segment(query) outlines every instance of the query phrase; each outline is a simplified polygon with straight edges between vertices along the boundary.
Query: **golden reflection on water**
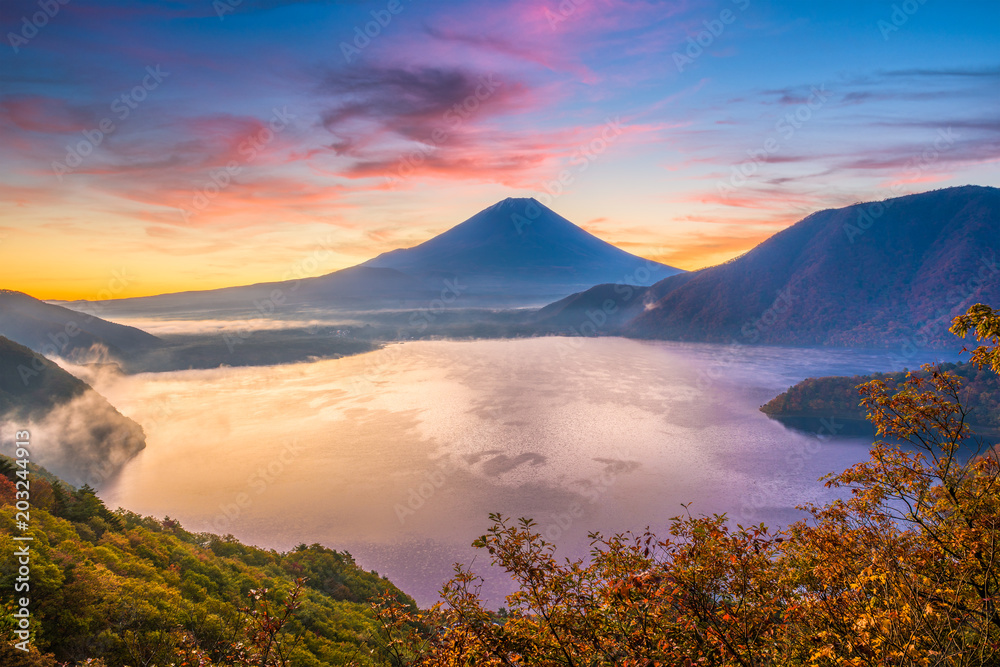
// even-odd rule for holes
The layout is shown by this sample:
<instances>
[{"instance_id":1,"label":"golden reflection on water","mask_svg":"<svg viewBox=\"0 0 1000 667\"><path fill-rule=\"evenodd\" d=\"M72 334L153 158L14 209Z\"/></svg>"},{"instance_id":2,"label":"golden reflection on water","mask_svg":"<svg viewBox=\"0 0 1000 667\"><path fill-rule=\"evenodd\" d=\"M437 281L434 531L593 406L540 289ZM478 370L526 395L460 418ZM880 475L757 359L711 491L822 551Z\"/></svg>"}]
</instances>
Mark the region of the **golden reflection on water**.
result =
<instances>
[{"instance_id":1,"label":"golden reflection on water","mask_svg":"<svg viewBox=\"0 0 1000 667\"><path fill-rule=\"evenodd\" d=\"M796 503L819 500L825 491L813 480L844 462L848 465L864 455L863 442L812 456L800 478L776 476L776 452L808 437L788 431L757 412L759 404L777 392L765 375L750 368L741 382L704 381L704 367L718 351L710 347L682 348L618 339L579 340L541 338L514 341L414 342L348 358L282 366L188 371L107 379L97 387L120 411L144 425L148 448L100 492L107 501L143 514L179 518L190 530L229 533L250 542L287 550L301 541L351 550L363 566L377 568L425 603L431 599L455 559L469 560L469 543L486 529L490 512L533 517L555 542L579 550L589 530L614 531L661 524L682 511L679 503L695 501L696 512L735 511L765 477L776 478L763 509L786 520ZM785 379L769 379L779 392Z\"/></svg>"}]
</instances>

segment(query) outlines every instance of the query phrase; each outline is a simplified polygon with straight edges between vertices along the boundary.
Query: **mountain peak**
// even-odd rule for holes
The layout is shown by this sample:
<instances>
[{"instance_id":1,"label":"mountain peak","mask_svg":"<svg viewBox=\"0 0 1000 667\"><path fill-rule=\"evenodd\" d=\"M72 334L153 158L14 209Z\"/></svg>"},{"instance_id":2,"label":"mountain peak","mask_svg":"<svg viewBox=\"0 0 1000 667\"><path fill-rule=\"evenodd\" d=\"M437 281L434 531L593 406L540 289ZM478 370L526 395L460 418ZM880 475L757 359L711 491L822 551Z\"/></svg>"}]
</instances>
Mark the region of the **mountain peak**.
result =
<instances>
[{"instance_id":1,"label":"mountain peak","mask_svg":"<svg viewBox=\"0 0 1000 667\"><path fill-rule=\"evenodd\" d=\"M390 268L412 276L450 274L493 290L503 291L510 288L538 290L565 295L600 283L629 282L633 284L647 284L680 271L630 254L589 233L533 198L507 197L441 234L415 247L391 251L366 262L364 266Z\"/></svg>"},{"instance_id":2,"label":"mountain peak","mask_svg":"<svg viewBox=\"0 0 1000 667\"><path fill-rule=\"evenodd\" d=\"M498 213L510 212L511 214L516 213L522 213L528 206L533 205L540 210L550 211L552 210L542 204L532 197L524 198L508 197L479 212L481 214L489 212Z\"/></svg>"},{"instance_id":3,"label":"mountain peak","mask_svg":"<svg viewBox=\"0 0 1000 667\"><path fill-rule=\"evenodd\" d=\"M816 212L768 239L737 259L699 271L688 279L669 279L650 289L657 301L627 325L626 334L696 341L778 344L894 347L906 359L908 348L955 345L956 339L948 330L952 318L974 303L1000 302L1000 271L993 258L1000 250L1000 188L964 185Z\"/></svg>"},{"instance_id":4,"label":"mountain peak","mask_svg":"<svg viewBox=\"0 0 1000 667\"><path fill-rule=\"evenodd\" d=\"M525 197L521 198L515 197L507 197L493 206L495 207L500 206L523 205L532 202L540 206L544 206L533 197Z\"/></svg>"}]
</instances>

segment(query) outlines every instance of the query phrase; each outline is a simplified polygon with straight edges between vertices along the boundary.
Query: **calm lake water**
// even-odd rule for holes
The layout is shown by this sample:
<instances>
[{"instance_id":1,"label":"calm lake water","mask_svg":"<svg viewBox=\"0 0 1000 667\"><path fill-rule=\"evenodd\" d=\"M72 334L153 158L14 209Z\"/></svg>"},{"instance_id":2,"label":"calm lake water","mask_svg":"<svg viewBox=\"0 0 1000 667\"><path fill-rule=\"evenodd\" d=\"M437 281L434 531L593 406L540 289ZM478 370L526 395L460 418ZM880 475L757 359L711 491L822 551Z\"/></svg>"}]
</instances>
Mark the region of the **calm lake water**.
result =
<instances>
[{"instance_id":1,"label":"calm lake water","mask_svg":"<svg viewBox=\"0 0 1000 667\"><path fill-rule=\"evenodd\" d=\"M364 568L378 570L423 604L432 602L455 562L473 562L472 540L487 530L489 512L532 517L565 556L585 554L588 531L616 532L648 526L661 529L690 502L692 513L728 512L736 520L782 525L801 516L795 505L824 502L832 496L816 479L867 457L868 439L822 438L786 429L757 411L760 405L804 377L895 370L888 353L780 348L741 348L614 339L538 338L508 341L404 343L356 357L283 366L174 372L101 380L97 387L120 411L144 425L148 446L101 494L107 502L144 514L177 518L190 530L230 533L247 542L285 550L305 541L350 551ZM508 589L503 577L487 570L488 556L479 553L474 568L489 576L484 591L495 602Z\"/></svg>"}]
</instances>

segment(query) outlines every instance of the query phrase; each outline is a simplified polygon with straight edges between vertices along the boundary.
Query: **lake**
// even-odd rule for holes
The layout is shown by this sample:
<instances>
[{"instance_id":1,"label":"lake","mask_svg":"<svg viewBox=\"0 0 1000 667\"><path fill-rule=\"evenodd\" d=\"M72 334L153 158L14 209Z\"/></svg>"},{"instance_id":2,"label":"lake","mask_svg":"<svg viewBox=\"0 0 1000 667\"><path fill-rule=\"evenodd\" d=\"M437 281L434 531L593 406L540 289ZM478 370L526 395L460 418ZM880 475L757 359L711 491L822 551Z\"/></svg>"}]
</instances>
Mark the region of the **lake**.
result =
<instances>
[{"instance_id":1,"label":"lake","mask_svg":"<svg viewBox=\"0 0 1000 667\"><path fill-rule=\"evenodd\" d=\"M473 562L472 540L489 528L488 513L533 517L543 532L567 557L587 553L587 532L661 529L689 503L694 514L725 512L738 521L783 525L801 516L796 505L828 501L833 495L816 479L866 458L869 440L792 432L758 411L760 405L804 377L895 370L889 352L756 347L551 337L500 341L425 341L391 345L366 355L291 365L190 371L102 378L95 387L121 411L144 426L148 447L99 492L109 504L144 514L178 519L190 530L229 533L244 541L283 550L314 541L353 554L361 566L383 573L422 604L432 603L455 562ZM489 577L483 592L496 603L509 588L503 577L487 571L488 555L479 553L474 567Z\"/></svg>"}]
</instances>

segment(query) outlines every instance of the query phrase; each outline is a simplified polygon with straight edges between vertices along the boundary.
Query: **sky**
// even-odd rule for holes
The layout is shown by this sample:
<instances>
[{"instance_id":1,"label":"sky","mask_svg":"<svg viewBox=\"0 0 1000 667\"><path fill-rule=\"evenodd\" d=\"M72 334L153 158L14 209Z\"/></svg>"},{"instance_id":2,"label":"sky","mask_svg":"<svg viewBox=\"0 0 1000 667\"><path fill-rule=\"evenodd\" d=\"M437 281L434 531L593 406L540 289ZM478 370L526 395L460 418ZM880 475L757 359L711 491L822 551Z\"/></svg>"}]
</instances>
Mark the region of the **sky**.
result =
<instances>
[{"instance_id":1,"label":"sky","mask_svg":"<svg viewBox=\"0 0 1000 667\"><path fill-rule=\"evenodd\" d=\"M0 9L0 284L41 298L102 300L325 274L433 237L505 197L535 197L576 224L627 251L688 270L725 262L816 210L956 185L1000 185L1000 3L929 0L838 2L555 0L488 2L229 0L5 0Z\"/></svg>"}]
</instances>

